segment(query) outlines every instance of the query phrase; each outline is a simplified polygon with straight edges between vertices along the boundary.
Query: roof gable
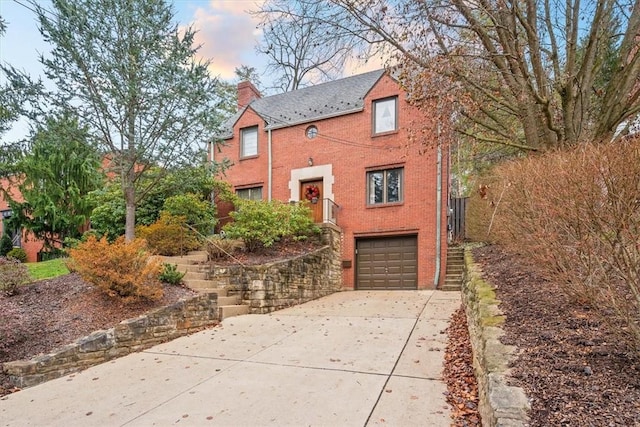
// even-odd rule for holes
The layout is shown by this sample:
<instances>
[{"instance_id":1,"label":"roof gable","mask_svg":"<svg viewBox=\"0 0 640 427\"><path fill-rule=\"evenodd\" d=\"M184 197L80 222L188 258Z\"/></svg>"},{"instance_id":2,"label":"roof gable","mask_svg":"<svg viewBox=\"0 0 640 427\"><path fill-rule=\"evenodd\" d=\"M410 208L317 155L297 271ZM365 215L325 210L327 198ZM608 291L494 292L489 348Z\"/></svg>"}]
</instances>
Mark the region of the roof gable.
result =
<instances>
[{"instance_id":1,"label":"roof gable","mask_svg":"<svg viewBox=\"0 0 640 427\"><path fill-rule=\"evenodd\" d=\"M249 106L240 111L224 123L220 138L228 139L233 137L233 127L245 110L250 108L263 118L266 124L265 130L275 129L361 111L364 107L364 99L369 92L386 71L382 69L284 93L257 99L251 102Z\"/></svg>"}]
</instances>

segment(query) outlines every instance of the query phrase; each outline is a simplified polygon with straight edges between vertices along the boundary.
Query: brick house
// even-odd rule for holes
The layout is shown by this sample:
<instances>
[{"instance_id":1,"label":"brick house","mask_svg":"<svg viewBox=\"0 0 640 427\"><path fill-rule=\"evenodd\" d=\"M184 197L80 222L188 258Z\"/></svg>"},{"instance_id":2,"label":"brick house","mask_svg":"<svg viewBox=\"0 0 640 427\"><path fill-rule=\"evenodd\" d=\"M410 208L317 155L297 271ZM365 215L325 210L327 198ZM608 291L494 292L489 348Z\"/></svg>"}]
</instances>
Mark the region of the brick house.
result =
<instances>
[{"instance_id":1,"label":"brick house","mask_svg":"<svg viewBox=\"0 0 640 427\"><path fill-rule=\"evenodd\" d=\"M2 191L0 193L0 237L7 233L12 239L14 247L20 247L25 250L28 262L36 262L38 259L38 253L43 249L43 242L36 239L33 235L22 230L15 230L8 228L6 219L12 217L12 211L7 200L4 199ZM11 196L22 202L21 196L15 184L5 177L0 180L0 185L3 189L8 191Z\"/></svg>"},{"instance_id":2,"label":"brick house","mask_svg":"<svg viewBox=\"0 0 640 427\"><path fill-rule=\"evenodd\" d=\"M419 155L409 142L408 124L425 116L406 101L406 96L396 80L382 69L278 95L263 97L249 81L238 84L238 112L226 122L224 130L217 138L222 143L210 152L210 157L218 161L228 159L232 165L225 173L225 179L241 197L265 200L299 201L309 198L316 222L338 226L342 235L343 283L344 289L431 289L443 283L447 250L448 159L435 148Z\"/></svg>"}]
</instances>

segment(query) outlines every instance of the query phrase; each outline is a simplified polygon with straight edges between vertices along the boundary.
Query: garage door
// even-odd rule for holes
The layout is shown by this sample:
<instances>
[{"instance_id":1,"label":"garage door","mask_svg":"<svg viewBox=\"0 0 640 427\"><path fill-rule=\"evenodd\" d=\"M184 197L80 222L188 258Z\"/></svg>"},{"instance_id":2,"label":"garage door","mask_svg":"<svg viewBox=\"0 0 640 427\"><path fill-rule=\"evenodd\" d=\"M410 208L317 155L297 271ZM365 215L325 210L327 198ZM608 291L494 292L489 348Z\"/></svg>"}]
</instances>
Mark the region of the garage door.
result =
<instances>
[{"instance_id":1,"label":"garage door","mask_svg":"<svg viewBox=\"0 0 640 427\"><path fill-rule=\"evenodd\" d=\"M356 288L362 290L411 289L417 289L417 236L399 236L398 237L357 239L356 244Z\"/></svg>"}]
</instances>

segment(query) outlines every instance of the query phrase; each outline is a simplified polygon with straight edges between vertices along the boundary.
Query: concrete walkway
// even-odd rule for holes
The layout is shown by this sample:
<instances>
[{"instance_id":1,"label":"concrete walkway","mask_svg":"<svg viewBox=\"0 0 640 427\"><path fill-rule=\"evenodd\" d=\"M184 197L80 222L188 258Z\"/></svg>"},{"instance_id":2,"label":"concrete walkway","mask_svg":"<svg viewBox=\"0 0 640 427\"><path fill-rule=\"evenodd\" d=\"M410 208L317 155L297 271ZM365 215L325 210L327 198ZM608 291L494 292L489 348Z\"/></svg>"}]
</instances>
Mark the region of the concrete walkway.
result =
<instances>
[{"instance_id":1,"label":"concrete walkway","mask_svg":"<svg viewBox=\"0 0 640 427\"><path fill-rule=\"evenodd\" d=\"M165 426L169 425L210 426L450 426L450 411L443 394L446 389L441 377L448 318L460 305L460 293L436 291L357 291L340 293L268 315L247 315L226 319L220 326L186 337L7 396L0 400L0 426Z\"/></svg>"}]
</instances>

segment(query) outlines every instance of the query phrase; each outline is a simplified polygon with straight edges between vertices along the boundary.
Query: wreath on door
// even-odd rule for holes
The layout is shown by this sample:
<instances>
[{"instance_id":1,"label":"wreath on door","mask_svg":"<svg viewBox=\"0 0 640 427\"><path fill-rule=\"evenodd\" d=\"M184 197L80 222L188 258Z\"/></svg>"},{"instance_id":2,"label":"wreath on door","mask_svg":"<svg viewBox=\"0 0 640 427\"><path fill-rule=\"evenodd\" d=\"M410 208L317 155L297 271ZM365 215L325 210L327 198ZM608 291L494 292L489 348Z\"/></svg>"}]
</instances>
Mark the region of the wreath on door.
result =
<instances>
[{"instance_id":1,"label":"wreath on door","mask_svg":"<svg viewBox=\"0 0 640 427\"><path fill-rule=\"evenodd\" d=\"M304 195L306 200L310 201L312 203L317 203L318 199L320 195L320 190L318 186L316 185L309 185L305 187Z\"/></svg>"}]
</instances>

